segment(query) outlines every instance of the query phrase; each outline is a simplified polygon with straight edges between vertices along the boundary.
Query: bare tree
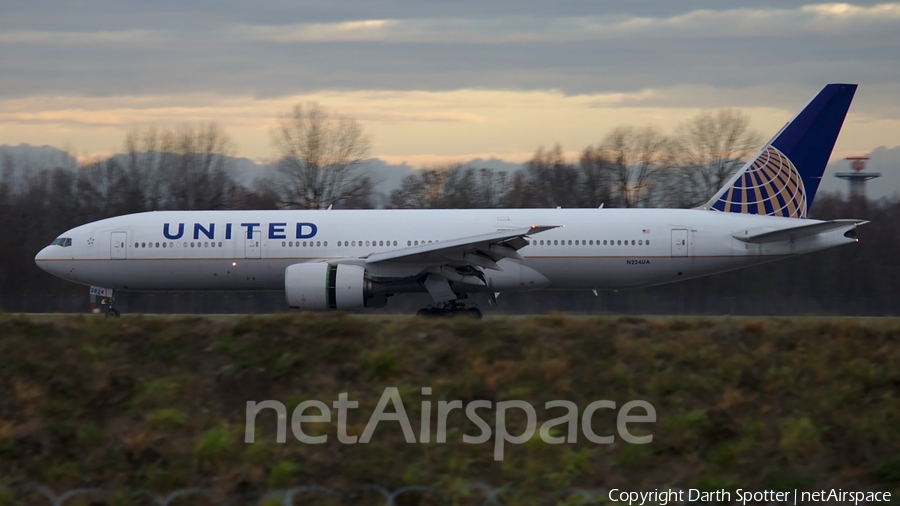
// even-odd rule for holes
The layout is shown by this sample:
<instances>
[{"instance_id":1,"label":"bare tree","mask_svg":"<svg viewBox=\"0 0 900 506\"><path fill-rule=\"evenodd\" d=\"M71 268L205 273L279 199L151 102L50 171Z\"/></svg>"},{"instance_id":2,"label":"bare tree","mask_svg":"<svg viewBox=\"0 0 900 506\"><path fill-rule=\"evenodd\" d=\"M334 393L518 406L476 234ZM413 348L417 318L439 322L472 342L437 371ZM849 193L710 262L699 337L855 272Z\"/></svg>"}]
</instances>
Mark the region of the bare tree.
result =
<instances>
[{"instance_id":1,"label":"bare tree","mask_svg":"<svg viewBox=\"0 0 900 506\"><path fill-rule=\"evenodd\" d=\"M575 207L580 205L578 196L580 185L580 175L575 166L566 160L561 147L558 143L552 150L545 150L541 147L524 165L524 175L530 188L528 192L529 202L523 202L523 207L554 207L558 206Z\"/></svg>"},{"instance_id":2,"label":"bare tree","mask_svg":"<svg viewBox=\"0 0 900 506\"><path fill-rule=\"evenodd\" d=\"M166 132L162 135L160 170L163 177L162 185L168 200L167 207L177 209L218 209L227 208L236 191L236 184L229 172L231 158L236 150L235 145L226 134L214 122L195 128L186 125Z\"/></svg>"},{"instance_id":3,"label":"bare tree","mask_svg":"<svg viewBox=\"0 0 900 506\"><path fill-rule=\"evenodd\" d=\"M391 193L390 206L394 208L433 208L451 209L492 208L503 207L510 189L510 179L507 173L486 168L478 169L457 163L421 170L404 178L400 186Z\"/></svg>"},{"instance_id":4,"label":"bare tree","mask_svg":"<svg viewBox=\"0 0 900 506\"><path fill-rule=\"evenodd\" d=\"M159 132L153 127L143 131L134 130L126 134L124 159L122 165L123 175L120 185L120 190L123 194L126 212L139 212L160 209L163 198L163 192L160 162L162 157Z\"/></svg>"},{"instance_id":5,"label":"bare tree","mask_svg":"<svg viewBox=\"0 0 900 506\"><path fill-rule=\"evenodd\" d=\"M506 171L496 171L489 168L483 168L479 169L470 169L471 180L474 184L474 188L470 188L470 194L473 195L477 208L499 208L507 206L508 196L511 189L511 179Z\"/></svg>"},{"instance_id":6,"label":"bare tree","mask_svg":"<svg viewBox=\"0 0 900 506\"><path fill-rule=\"evenodd\" d=\"M663 171L669 163L667 158L669 140L657 128L650 126L639 128L627 126L616 128L605 137L601 145L604 156L609 161L612 179L614 203L618 207L652 207L657 203L658 185Z\"/></svg>"},{"instance_id":7,"label":"bare tree","mask_svg":"<svg viewBox=\"0 0 900 506\"><path fill-rule=\"evenodd\" d=\"M681 207L694 207L706 203L744 163L747 158L759 148L763 141L762 136L756 131L749 128L750 117L735 109L723 109L716 112L709 112L698 115L680 126L674 142L679 191L672 203Z\"/></svg>"},{"instance_id":8,"label":"bare tree","mask_svg":"<svg viewBox=\"0 0 900 506\"><path fill-rule=\"evenodd\" d=\"M306 209L324 209L344 199L361 197L366 191L371 191L372 185L367 176L357 171L359 164L369 153L370 141L359 123L351 118L331 113L316 103L296 105L290 112L280 115L277 128L271 133L278 158L278 172L282 190L283 205Z\"/></svg>"},{"instance_id":9,"label":"bare tree","mask_svg":"<svg viewBox=\"0 0 900 506\"><path fill-rule=\"evenodd\" d=\"M123 190L126 179L123 169L116 157L111 157L86 164L79 168L75 191L80 202L80 206L87 219L95 220L100 219L118 214L129 207L127 195Z\"/></svg>"},{"instance_id":10,"label":"bare tree","mask_svg":"<svg viewBox=\"0 0 900 506\"><path fill-rule=\"evenodd\" d=\"M10 153L3 151L0 155L1 160L0 163L0 209L9 205L15 190L15 182L16 170L15 161Z\"/></svg>"},{"instance_id":11,"label":"bare tree","mask_svg":"<svg viewBox=\"0 0 900 506\"><path fill-rule=\"evenodd\" d=\"M589 146L583 151L579 161L579 167L581 174L581 183L580 187L581 199L580 205L588 207L598 207L605 204L612 205L612 194L613 164L603 150L595 149Z\"/></svg>"}]
</instances>

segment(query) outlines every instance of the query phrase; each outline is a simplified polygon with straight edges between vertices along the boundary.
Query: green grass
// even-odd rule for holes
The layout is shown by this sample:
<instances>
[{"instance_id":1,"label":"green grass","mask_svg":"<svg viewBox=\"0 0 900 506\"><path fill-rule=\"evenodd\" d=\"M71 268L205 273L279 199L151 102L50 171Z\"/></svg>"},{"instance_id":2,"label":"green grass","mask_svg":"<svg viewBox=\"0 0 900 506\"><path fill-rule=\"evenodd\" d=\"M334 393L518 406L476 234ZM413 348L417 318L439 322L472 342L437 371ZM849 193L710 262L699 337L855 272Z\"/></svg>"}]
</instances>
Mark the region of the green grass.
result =
<instances>
[{"instance_id":1,"label":"green grass","mask_svg":"<svg viewBox=\"0 0 900 506\"><path fill-rule=\"evenodd\" d=\"M311 484L341 488L372 482L393 490L404 485L430 485L449 491L470 480L513 487L538 495L565 487L640 489L666 486L685 488L839 488L852 481L860 488L899 489L900 477L900 319L639 317L496 317L479 321L299 314L247 317L124 317L118 320L77 316L22 316L1 314L0 327L0 476L8 483L37 481L62 491L89 481L113 490L145 488L163 492L185 486L203 486L227 496L237 482L256 491ZM544 411L543 403L564 398L582 409L594 400L646 400L656 408L658 423L632 432L654 434L649 445L590 444L579 431L577 444L548 445L536 437L522 445L506 445L504 462L492 460L493 444L462 444L462 435L479 433L459 409L449 415L447 444L435 443L437 402L455 400L525 400L536 406L540 423L563 413ZM320 400L329 405L344 391L360 405L349 418L347 432L359 436L385 387L398 387L417 437L423 400L431 401L431 444L407 444L397 422L382 423L369 444L341 445L336 442L337 421L303 424L306 434L330 436L324 445L301 444L294 438L290 424L291 410L303 401ZM275 442L277 419L272 410L259 414L255 444L243 443L246 401L279 400L288 407L287 444ZM615 411L598 410L592 428L597 435L616 434ZM521 434L525 417L510 414L510 434ZM493 425L493 411L483 411L484 420ZM430 397L420 394L424 385L433 388Z\"/></svg>"}]
</instances>

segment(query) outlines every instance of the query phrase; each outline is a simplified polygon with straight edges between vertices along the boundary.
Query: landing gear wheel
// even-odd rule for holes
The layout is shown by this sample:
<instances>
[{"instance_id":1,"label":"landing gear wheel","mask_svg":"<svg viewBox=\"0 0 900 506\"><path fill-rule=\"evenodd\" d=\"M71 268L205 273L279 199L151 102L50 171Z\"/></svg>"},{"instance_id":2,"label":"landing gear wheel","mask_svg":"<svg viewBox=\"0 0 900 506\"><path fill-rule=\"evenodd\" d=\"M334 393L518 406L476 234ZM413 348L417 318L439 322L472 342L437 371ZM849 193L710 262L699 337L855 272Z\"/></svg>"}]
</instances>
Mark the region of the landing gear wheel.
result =
<instances>
[{"instance_id":1,"label":"landing gear wheel","mask_svg":"<svg viewBox=\"0 0 900 506\"><path fill-rule=\"evenodd\" d=\"M120 313L117 309L113 308L109 308L107 312L106 313L106 318L118 318L120 317Z\"/></svg>"},{"instance_id":2,"label":"landing gear wheel","mask_svg":"<svg viewBox=\"0 0 900 506\"><path fill-rule=\"evenodd\" d=\"M425 308L418 310L416 314L417 317L428 317L432 316L431 310L428 308Z\"/></svg>"},{"instance_id":3,"label":"landing gear wheel","mask_svg":"<svg viewBox=\"0 0 900 506\"><path fill-rule=\"evenodd\" d=\"M474 319L479 320L483 318L483 315L481 311L476 307L471 307L466 310L468 314L468 316Z\"/></svg>"}]
</instances>

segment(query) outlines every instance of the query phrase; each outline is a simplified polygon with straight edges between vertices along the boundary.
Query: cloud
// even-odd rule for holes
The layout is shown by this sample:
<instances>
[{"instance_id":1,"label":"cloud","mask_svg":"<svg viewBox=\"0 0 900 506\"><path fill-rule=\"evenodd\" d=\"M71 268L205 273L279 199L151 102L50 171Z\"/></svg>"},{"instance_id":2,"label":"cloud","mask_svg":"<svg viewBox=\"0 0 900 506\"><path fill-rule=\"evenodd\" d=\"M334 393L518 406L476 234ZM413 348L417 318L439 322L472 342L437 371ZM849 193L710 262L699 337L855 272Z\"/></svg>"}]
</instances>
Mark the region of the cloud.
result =
<instances>
[{"instance_id":1,"label":"cloud","mask_svg":"<svg viewBox=\"0 0 900 506\"><path fill-rule=\"evenodd\" d=\"M806 4L793 8L777 8L699 9L668 16L628 16L620 14L535 16L525 14L488 17L450 17L341 20L330 22L277 23L267 24L225 23L187 31L174 31L170 28L81 31L14 30L0 32L0 41L10 43L32 43L61 45L121 42L136 43L203 39L220 43L261 42L290 44L305 43L349 42L499 44L522 42L559 43L585 41L603 41L636 38L657 40L671 38L724 38L767 37L792 38L804 33L853 31L893 30L900 19L900 2L864 6L843 3Z\"/></svg>"},{"instance_id":2,"label":"cloud","mask_svg":"<svg viewBox=\"0 0 900 506\"><path fill-rule=\"evenodd\" d=\"M0 33L0 142L67 143L95 153L119 145L127 128L216 120L239 142L242 155L263 159L272 153L268 133L276 114L298 101L315 100L358 118L373 132L379 156L396 163L404 160L439 161L478 156L520 160L539 146L558 142L573 151L598 141L612 125L653 123L667 129L702 110L736 106L752 114L756 126L768 136L826 82L859 82L861 86L839 148L846 151L896 144L900 123L900 2L821 3L761 0L743 8L712 0L647 3L575 0L560 4L529 0L472 1L370 0L355 2L265 0L244 5L200 0L191 3L90 0L73 4L37 0L5 6Z\"/></svg>"},{"instance_id":3,"label":"cloud","mask_svg":"<svg viewBox=\"0 0 900 506\"><path fill-rule=\"evenodd\" d=\"M0 24L0 96L21 97L36 94L105 96L212 92L231 95L284 96L323 89L448 90L467 88L558 89L570 94L609 92L629 93L650 87L687 85L729 88L816 86L835 80L858 80L870 85L900 81L900 3L794 5L765 2L754 8L723 9L708 1L648 8L613 2L607 7L590 9L579 1L551 13L532 2L520 9L483 9L465 1L453 15L435 3L385 2L343 11L316 2L309 12L277 14L288 9L278 2L261 4L257 14L234 6L214 8L203 17L200 6L180 6L168 14L141 11L132 3L118 17L107 12L94 12L104 23L98 29L85 14L72 13L72 25L56 31L27 20ZM134 19L148 19L144 26L134 28ZM385 17L359 17L377 12Z\"/></svg>"},{"instance_id":4,"label":"cloud","mask_svg":"<svg viewBox=\"0 0 900 506\"><path fill-rule=\"evenodd\" d=\"M558 142L574 153L599 141L606 132L619 125L656 125L667 131L700 112L719 107L739 107L751 115L755 128L770 136L818 90L799 87L793 91L787 108L768 103L765 98L773 93L773 87L746 90L680 87L650 88L630 93L599 93L571 95L558 90L509 90L467 89L447 91L358 90L324 91L281 97L234 96L211 93L101 97L59 96L0 100L0 137L7 143L27 142L63 145L69 143L87 152L102 152L119 145L128 129L216 121L238 142L241 154L257 160L272 156L270 133L279 113L289 110L293 104L312 101L358 119L374 138L373 155L394 163L408 162L418 166L479 157L523 161L540 146L549 147ZM872 116L855 103L838 147L839 151L867 150L877 144L895 145L900 126L898 118Z\"/></svg>"},{"instance_id":5,"label":"cloud","mask_svg":"<svg viewBox=\"0 0 900 506\"><path fill-rule=\"evenodd\" d=\"M124 43L133 45L137 44L158 43L171 38L171 36L159 31L149 30L127 30L111 31L107 30L93 31L60 31L15 30L11 31L0 31L0 42L11 44L28 45L44 45L65 46L73 44L120 44Z\"/></svg>"}]
</instances>

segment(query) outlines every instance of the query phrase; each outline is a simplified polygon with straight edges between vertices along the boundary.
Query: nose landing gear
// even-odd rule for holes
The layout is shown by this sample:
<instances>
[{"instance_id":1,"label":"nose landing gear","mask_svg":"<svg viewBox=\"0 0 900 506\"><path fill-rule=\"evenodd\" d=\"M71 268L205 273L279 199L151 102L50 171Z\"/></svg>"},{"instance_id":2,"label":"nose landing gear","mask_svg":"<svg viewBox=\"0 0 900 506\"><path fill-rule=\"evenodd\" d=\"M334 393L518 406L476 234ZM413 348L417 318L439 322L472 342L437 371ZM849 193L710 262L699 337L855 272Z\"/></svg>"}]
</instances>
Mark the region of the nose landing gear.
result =
<instances>
[{"instance_id":1,"label":"nose landing gear","mask_svg":"<svg viewBox=\"0 0 900 506\"><path fill-rule=\"evenodd\" d=\"M423 317L432 318L439 317L466 317L474 319L481 319L483 316L481 310L474 306L466 306L455 301L452 301L443 303L437 307L429 306L418 311L416 317Z\"/></svg>"},{"instance_id":2,"label":"nose landing gear","mask_svg":"<svg viewBox=\"0 0 900 506\"><path fill-rule=\"evenodd\" d=\"M91 287L90 291L91 297L91 304L92 312L96 313L100 313L100 308L97 308L95 302L97 296L103 297L100 303L101 307L105 306L107 308L105 314L105 318L116 318L120 317L120 313L114 306L114 299L115 291L111 289L99 287Z\"/></svg>"}]
</instances>

